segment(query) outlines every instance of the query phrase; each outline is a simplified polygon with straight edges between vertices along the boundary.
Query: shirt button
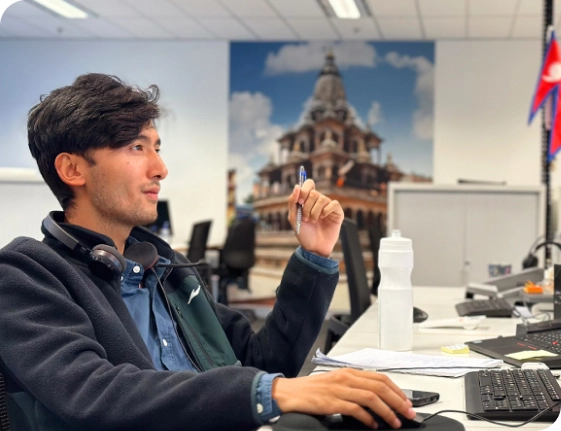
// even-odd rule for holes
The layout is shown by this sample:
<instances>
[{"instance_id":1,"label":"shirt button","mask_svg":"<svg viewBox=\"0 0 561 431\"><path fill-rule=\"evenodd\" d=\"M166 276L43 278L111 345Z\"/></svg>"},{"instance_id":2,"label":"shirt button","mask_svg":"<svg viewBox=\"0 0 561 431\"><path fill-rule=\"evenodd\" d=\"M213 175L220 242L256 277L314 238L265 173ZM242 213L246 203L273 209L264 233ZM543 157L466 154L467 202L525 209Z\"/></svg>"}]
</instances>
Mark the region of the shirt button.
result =
<instances>
[{"instance_id":1,"label":"shirt button","mask_svg":"<svg viewBox=\"0 0 561 431\"><path fill-rule=\"evenodd\" d=\"M162 340L164 347L167 347L168 344L166 340L164 338L163 341Z\"/></svg>"},{"instance_id":2,"label":"shirt button","mask_svg":"<svg viewBox=\"0 0 561 431\"><path fill-rule=\"evenodd\" d=\"M257 403L257 413L260 414L263 412L263 405L261 403Z\"/></svg>"},{"instance_id":3,"label":"shirt button","mask_svg":"<svg viewBox=\"0 0 561 431\"><path fill-rule=\"evenodd\" d=\"M135 273L139 273L140 271L140 267L137 265L133 267L133 272Z\"/></svg>"}]
</instances>

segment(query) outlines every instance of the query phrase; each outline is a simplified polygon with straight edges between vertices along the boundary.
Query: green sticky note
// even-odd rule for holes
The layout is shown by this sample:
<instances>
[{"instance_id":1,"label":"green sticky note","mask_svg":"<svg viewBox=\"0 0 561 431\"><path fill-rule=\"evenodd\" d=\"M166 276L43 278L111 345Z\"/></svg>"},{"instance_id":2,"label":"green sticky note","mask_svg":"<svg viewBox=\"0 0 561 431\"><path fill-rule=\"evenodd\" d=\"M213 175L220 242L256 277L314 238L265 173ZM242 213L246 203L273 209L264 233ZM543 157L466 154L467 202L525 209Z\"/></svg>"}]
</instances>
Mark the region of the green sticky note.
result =
<instances>
[{"instance_id":1,"label":"green sticky note","mask_svg":"<svg viewBox=\"0 0 561 431\"><path fill-rule=\"evenodd\" d=\"M527 350L523 351L505 355L505 356L513 359L522 361L523 360L534 359L532 358L554 357L558 355L544 350Z\"/></svg>"}]
</instances>

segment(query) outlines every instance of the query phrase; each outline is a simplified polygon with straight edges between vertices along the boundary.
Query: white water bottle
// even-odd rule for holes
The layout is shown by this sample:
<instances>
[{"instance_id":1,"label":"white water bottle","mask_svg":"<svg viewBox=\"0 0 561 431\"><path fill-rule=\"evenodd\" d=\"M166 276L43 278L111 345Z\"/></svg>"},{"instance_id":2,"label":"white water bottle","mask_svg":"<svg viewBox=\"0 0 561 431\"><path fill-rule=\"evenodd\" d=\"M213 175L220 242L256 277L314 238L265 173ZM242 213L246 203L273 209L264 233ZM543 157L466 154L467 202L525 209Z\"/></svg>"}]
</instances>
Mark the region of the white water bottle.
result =
<instances>
[{"instance_id":1,"label":"white water bottle","mask_svg":"<svg viewBox=\"0 0 561 431\"><path fill-rule=\"evenodd\" d=\"M401 237L400 230L393 230L391 237L381 239L378 264L380 269L381 279L378 291L378 306L379 348L384 350L403 351L412 351L413 325L413 296L411 280L411 274L413 267L413 257L412 240Z\"/></svg>"}]
</instances>

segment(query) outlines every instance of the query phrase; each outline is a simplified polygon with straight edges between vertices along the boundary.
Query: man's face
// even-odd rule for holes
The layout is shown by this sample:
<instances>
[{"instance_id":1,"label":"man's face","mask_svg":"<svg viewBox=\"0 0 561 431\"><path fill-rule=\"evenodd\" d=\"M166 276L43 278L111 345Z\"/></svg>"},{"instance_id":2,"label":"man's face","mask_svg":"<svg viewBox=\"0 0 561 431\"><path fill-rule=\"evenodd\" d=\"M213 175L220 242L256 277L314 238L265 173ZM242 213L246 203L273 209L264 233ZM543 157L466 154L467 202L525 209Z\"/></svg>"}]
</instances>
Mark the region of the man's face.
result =
<instances>
[{"instance_id":1,"label":"man's face","mask_svg":"<svg viewBox=\"0 0 561 431\"><path fill-rule=\"evenodd\" d=\"M128 145L117 149L105 148L93 151L90 155L96 164L88 168L86 184L86 195L90 201L95 217L102 223L116 224L130 226L145 225L154 222L157 217L157 205L160 183L167 175L168 171L160 156L160 141L158 133L154 127L150 126L142 129L141 133L135 141Z\"/></svg>"}]
</instances>

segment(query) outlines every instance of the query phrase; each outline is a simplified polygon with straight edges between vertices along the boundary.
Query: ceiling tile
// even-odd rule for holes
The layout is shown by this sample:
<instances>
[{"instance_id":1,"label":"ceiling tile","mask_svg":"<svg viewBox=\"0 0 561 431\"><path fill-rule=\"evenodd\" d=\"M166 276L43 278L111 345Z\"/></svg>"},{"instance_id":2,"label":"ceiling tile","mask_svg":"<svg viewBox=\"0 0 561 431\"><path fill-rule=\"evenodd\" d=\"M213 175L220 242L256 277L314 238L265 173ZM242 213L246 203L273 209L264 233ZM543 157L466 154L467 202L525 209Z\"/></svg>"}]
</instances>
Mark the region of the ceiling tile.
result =
<instances>
[{"instance_id":1,"label":"ceiling tile","mask_svg":"<svg viewBox=\"0 0 561 431\"><path fill-rule=\"evenodd\" d=\"M222 39L243 40L254 40L257 38L251 32L236 19L220 18L201 18L197 21L204 27L217 37Z\"/></svg>"},{"instance_id":2,"label":"ceiling tile","mask_svg":"<svg viewBox=\"0 0 561 431\"><path fill-rule=\"evenodd\" d=\"M518 0L468 0L468 10L470 15L490 16L497 15L511 15L515 13Z\"/></svg>"},{"instance_id":3,"label":"ceiling tile","mask_svg":"<svg viewBox=\"0 0 561 431\"><path fill-rule=\"evenodd\" d=\"M12 5L4 12L7 14L20 17L29 16L43 16L49 13L40 7L30 3L23 1L18 1Z\"/></svg>"},{"instance_id":4,"label":"ceiling tile","mask_svg":"<svg viewBox=\"0 0 561 431\"><path fill-rule=\"evenodd\" d=\"M433 17L441 17L464 16L466 13L466 0L419 0L419 5L422 16Z\"/></svg>"},{"instance_id":5,"label":"ceiling tile","mask_svg":"<svg viewBox=\"0 0 561 431\"><path fill-rule=\"evenodd\" d=\"M417 10L415 4L415 0L367 0L367 3L372 13L377 17L397 17L401 18L408 17L417 17Z\"/></svg>"},{"instance_id":6,"label":"ceiling tile","mask_svg":"<svg viewBox=\"0 0 561 431\"><path fill-rule=\"evenodd\" d=\"M91 38L94 36L86 30L76 26L73 20L69 20L64 18L59 18L52 15L46 14L46 16L39 17L37 16L31 16L23 17L22 20L36 27L43 29L49 33L50 37L65 38Z\"/></svg>"},{"instance_id":7,"label":"ceiling tile","mask_svg":"<svg viewBox=\"0 0 561 431\"><path fill-rule=\"evenodd\" d=\"M518 14L523 15L543 15L543 2L534 0L521 0L518 10Z\"/></svg>"},{"instance_id":8,"label":"ceiling tile","mask_svg":"<svg viewBox=\"0 0 561 431\"><path fill-rule=\"evenodd\" d=\"M317 2L312 0L307 1L299 0L267 0L269 4L280 13L283 17L311 18L309 17L325 17L325 14Z\"/></svg>"},{"instance_id":9,"label":"ceiling tile","mask_svg":"<svg viewBox=\"0 0 561 431\"><path fill-rule=\"evenodd\" d=\"M352 19L341 19L333 18L331 21L343 39L355 40L356 39L361 40L380 39L380 35L371 18Z\"/></svg>"},{"instance_id":10,"label":"ceiling tile","mask_svg":"<svg viewBox=\"0 0 561 431\"><path fill-rule=\"evenodd\" d=\"M509 17L470 17L468 20L468 38L508 38L513 19Z\"/></svg>"},{"instance_id":11,"label":"ceiling tile","mask_svg":"<svg viewBox=\"0 0 561 431\"><path fill-rule=\"evenodd\" d=\"M304 19L292 18L287 21L293 29L299 35L300 39L309 40L329 40L338 39L339 35L334 29L326 18L320 19Z\"/></svg>"},{"instance_id":12,"label":"ceiling tile","mask_svg":"<svg viewBox=\"0 0 561 431\"><path fill-rule=\"evenodd\" d=\"M223 18L231 16L231 13L216 0L170 0L184 11L188 15L194 17Z\"/></svg>"},{"instance_id":13,"label":"ceiling tile","mask_svg":"<svg viewBox=\"0 0 561 431\"><path fill-rule=\"evenodd\" d=\"M124 0L131 8L136 10L145 16L150 18L157 17L176 17L184 15L183 10L173 3L167 0Z\"/></svg>"},{"instance_id":14,"label":"ceiling tile","mask_svg":"<svg viewBox=\"0 0 561 431\"><path fill-rule=\"evenodd\" d=\"M132 34L124 29L106 20L105 18L98 17L96 18L88 18L83 20L79 20L75 25L100 38L120 39L121 38L135 38Z\"/></svg>"},{"instance_id":15,"label":"ceiling tile","mask_svg":"<svg viewBox=\"0 0 561 431\"><path fill-rule=\"evenodd\" d=\"M136 18L116 17L110 20L118 26L123 28L138 38L174 38L173 34L167 31L152 21L146 18Z\"/></svg>"},{"instance_id":16,"label":"ceiling tile","mask_svg":"<svg viewBox=\"0 0 561 431\"><path fill-rule=\"evenodd\" d=\"M512 31L512 38L520 38L541 39L542 35L542 16L519 16L514 20L514 25Z\"/></svg>"},{"instance_id":17,"label":"ceiling tile","mask_svg":"<svg viewBox=\"0 0 561 431\"><path fill-rule=\"evenodd\" d=\"M82 5L91 10L101 17L141 17L141 14L136 10L132 8L121 0L75 0L78 4Z\"/></svg>"},{"instance_id":18,"label":"ceiling tile","mask_svg":"<svg viewBox=\"0 0 561 431\"><path fill-rule=\"evenodd\" d=\"M222 0L221 4L233 14L239 17L277 17L276 12L263 0Z\"/></svg>"},{"instance_id":19,"label":"ceiling tile","mask_svg":"<svg viewBox=\"0 0 561 431\"><path fill-rule=\"evenodd\" d=\"M422 35L419 20L415 18L378 18L378 23L381 29L383 38L387 40L400 39L421 39Z\"/></svg>"},{"instance_id":20,"label":"ceiling tile","mask_svg":"<svg viewBox=\"0 0 561 431\"><path fill-rule=\"evenodd\" d=\"M192 18L184 17L170 18L168 17L154 18L161 26L178 38L185 39L214 39L215 36L199 24Z\"/></svg>"},{"instance_id":21,"label":"ceiling tile","mask_svg":"<svg viewBox=\"0 0 561 431\"><path fill-rule=\"evenodd\" d=\"M278 18L245 18L244 23L262 40L294 40L299 37L285 24L285 22Z\"/></svg>"},{"instance_id":22,"label":"ceiling tile","mask_svg":"<svg viewBox=\"0 0 561 431\"><path fill-rule=\"evenodd\" d=\"M428 39L450 39L465 38L467 33L466 22L465 17L428 17L423 19L423 23L426 37Z\"/></svg>"},{"instance_id":23,"label":"ceiling tile","mask_svg":"<svg viewBox=\"0 0 561 431\"><path fill-rule=\"evenodd\" d=\"M51 37L51 34L47 31L43 29L30 24L26 22L21 19L11 15L3 14L0 24L0 28L1 28L17 37L26 37L34 38Z\"/></svg>"}]
</instances>

